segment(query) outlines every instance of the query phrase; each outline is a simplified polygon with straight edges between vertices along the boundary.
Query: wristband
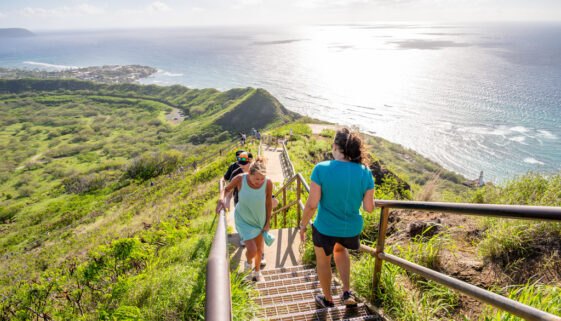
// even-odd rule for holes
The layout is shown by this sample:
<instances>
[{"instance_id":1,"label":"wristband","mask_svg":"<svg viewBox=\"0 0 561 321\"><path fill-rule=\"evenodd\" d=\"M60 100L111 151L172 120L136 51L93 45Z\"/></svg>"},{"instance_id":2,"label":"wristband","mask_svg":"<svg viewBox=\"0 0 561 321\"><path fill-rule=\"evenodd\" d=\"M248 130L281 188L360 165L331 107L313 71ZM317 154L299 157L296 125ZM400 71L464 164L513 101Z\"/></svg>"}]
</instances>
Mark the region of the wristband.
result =
<instances>
[{"instance_id":1,"label":"wristband","mask_svg":"<svg viewBox=\"0 0 561 321\"><path fill-rule=\"evenodd\" d=\"M308 227L305 225L299 224L299 229L305 229Z\"/></svg>"}]
</instances>

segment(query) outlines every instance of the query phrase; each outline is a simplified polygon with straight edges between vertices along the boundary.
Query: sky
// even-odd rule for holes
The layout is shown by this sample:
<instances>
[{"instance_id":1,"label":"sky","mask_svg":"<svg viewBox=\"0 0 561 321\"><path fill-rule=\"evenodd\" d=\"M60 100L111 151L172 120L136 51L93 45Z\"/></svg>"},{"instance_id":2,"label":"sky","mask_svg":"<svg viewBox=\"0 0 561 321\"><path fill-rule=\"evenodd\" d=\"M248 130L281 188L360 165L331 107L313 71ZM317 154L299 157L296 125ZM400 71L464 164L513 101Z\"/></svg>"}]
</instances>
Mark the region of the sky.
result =
<instances>
[{"instance_id":1,"label":"sky","mask_svg":"<svg viewBox=\"0 0 561 321\"><path fill-rule=\"evenodd\" d=\"M433 21L437 22L520 21L561 21L561 0L155 0L5 0L0 0L0 28L20 27L33 30L80 29L107 29L120 28L228 25L269 25L325 24Z\"/></svg>"}]
</instances>

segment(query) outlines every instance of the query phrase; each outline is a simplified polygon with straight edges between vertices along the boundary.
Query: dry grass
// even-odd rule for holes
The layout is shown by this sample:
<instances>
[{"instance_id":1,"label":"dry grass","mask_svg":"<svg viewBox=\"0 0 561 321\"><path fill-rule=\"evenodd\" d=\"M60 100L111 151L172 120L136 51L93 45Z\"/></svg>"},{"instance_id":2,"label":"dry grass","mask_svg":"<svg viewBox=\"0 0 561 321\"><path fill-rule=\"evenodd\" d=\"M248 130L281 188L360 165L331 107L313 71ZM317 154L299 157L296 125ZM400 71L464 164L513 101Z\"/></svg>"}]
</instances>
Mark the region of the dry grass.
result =
<instances>
[{"instance_id":1,"label":"dry grass","mask_svg":"<svg viewBox=\"0 0 561 321\"><path fill-rule=\"evenodd\" d=\"M436 189L438 185L439 180L441 171L438 171L428 180L421 191L418 195L417 200L422 201L433 201L439 198L436 194Z\"/></svg>"}]
</instances>

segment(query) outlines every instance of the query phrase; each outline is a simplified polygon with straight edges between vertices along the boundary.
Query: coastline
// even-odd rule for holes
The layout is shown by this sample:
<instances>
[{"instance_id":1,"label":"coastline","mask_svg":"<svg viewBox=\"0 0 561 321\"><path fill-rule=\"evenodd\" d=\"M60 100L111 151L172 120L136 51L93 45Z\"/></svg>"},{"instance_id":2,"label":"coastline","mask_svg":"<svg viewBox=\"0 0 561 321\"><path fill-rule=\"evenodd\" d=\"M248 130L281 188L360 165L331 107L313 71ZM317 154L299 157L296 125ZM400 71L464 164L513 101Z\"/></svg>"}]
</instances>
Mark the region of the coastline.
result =
<instances>
[{"instance_id":1,"label":"coastline","mask_svg":"<svg viewBox=\"0 0 561 321\"><path fill-rule=\"evenodd\" d=\"M22 79L26 78L47 79L75 79L113 84L122 83L137 83L141 79L149 77L159 71L156 68L138 65L107 65L103 66L92 66L80 68L81 67L69 66L65 70L53 71L49 71L37 69L28 70L26 69L10 69L0 67L0 79Z\"/></svg>"}]
</instances>

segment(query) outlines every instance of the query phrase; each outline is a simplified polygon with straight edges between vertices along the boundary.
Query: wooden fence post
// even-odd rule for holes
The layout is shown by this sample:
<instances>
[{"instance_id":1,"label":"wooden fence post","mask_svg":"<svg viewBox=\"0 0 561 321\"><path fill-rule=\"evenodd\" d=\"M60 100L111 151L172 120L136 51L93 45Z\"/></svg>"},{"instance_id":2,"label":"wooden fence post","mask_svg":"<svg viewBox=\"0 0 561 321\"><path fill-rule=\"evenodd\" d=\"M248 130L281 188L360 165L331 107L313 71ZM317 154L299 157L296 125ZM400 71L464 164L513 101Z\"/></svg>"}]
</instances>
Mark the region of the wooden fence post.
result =
<instances>
[{"instance_id":1,"label":"wooden fence post","mask_svg":"<svg viewBox=\"0 0 561 321\"><path fill-rule=\"evenodd\" d=\"M289 209L284 209L283 212L283 228L287 227L286 226L286 218L288 210ZM286 206L287 202L286 191L286 189L283 189L283 207Z\"/></svg>"},{"instance_id":2,"label":"wooden fence post","mask_svg":"<svg viewBox=\"0 0 561 321\"><path fill-rule=\"evenodd\" d=\"M378 285L381 275L381 271L383 260L379 258L379 254L383 253L384 249L385 240L389 213L389 207L382 207L381 210L380 221L379 225L377 243L374 269L372 287L372 298L374 298Z\"/></svg>"}]
</instances>

